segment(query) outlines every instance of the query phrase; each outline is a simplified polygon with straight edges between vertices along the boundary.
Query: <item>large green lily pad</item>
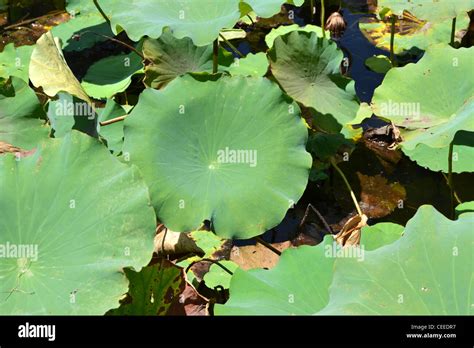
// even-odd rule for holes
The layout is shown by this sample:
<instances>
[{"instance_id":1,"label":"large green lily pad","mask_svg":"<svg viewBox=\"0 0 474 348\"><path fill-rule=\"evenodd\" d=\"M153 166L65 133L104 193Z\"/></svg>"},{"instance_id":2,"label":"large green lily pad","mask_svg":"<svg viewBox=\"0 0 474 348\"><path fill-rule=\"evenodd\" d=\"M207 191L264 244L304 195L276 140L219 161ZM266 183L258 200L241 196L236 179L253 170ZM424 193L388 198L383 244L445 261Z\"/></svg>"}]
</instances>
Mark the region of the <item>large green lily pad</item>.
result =
<instances>
[{"instance_id":1,"label":"large green lily pad","mask_svg":"<svg viewBox=\"0 0 474 348\"><path fill-rule=\"evenodd\" d=\"M337 120L340 125L344 125L352 120L356 116L359 106L355 93L351 87L350 80L340 74L340 65L344 55L338 48L335 42L320 37L314 32L310 33L298 31L294 31L274 39L274 44L269 53L271 70L278 82L292 98L306 106L314 109L321 114L329 114Z\"/></svg>"},{"instance_id":2,"label":"large green lily pad","mask_svg":"<svg viewBox=\"0 0 474 348\"><path fill-rule=\"evenodd\" d=\"M140 167L150 188L153 204L160 219L170 230L183 232L198 229L205 220L210 220L217 235L224 237L248 238L262 233L278 224L283 218L288 208L301 197L306 185L312 157L304 150L308 132L299 115L298 106L287 99L277 85L264 78L224 77L208 79L186 75L173 81L162 91L147 89L141 94L139 102L125 122L124 157Z\"/></svg>"},{"instance_id":3,"label":"large green lily pad","mask_svg":"<svg viewBox=\"0 0 474 348\"><path fill-rule=\"evenodd\" d=\"M278 36L281 36L294 31L313 32L317 33L318 36L322 37L322 30L320 26L310 25L300 26L296 24L290 25L283 25L272 29L269 34L265 35L265 42L269 48L272 48L275 40ZM329 32L327 32L327 36L329 36Z\"/></svg>"},{"instance_id":4,"label":"large green lily pad","mask_svg":"<svg viewBox=\"0 0 474 348\"><path fill-rule=\"evenodd\" d=\"M126 0L117 0L112 2L108 1L101 1L100 4L110 19L113 31L117 33L123 29L132 40L137 41L142 37L146 35L152 38L160 37L164 28L169 27L176 38L190 37L197 46L211 44L219 35L219 31L224 28L232 28L240 17L239 6L239 0L216 1L212 0L148 0L137 2Z\"/></svg>"},{"instance_id":5,"label":"large green lily pad","mask_svg":"<svg viewBox=\"0 0 474 348\"><path fill-rule=\"evenodd\" d=\"M0 231L0 250L3 254L0 266L0 294L0 314L58 315L73 314L88 315L92 314L99 315L118 305L118 301L127 290L128 285L122 267L131 267L138 270L149 262L153 251L153 239L155 232L155 216L149 202L148 191L136 167L129 167L121 163L97 140L77 132L73 132L60 139L48 139L41 144L33 155L19 159L9 154L0 157ZM23 252L14 254L15 250Z\"/></svg>"},{"instance_id":6,"label":"large green lily pad","mask_svg":"<svg viewBox=\"0 0 474 348\"><path fill-rule=\"evenodd\" d=\"M422 206L408 223L401 238L400 228L386 224L375 225L369 233L365 229L364 245L369 245L372 250L359 253L341 252L327 236L324 242L314 247L306 246L285 251L276 267L270 271L264 270L243 271L239 269L235 272L230 284L230 300L224 305L215 305L216 314L232 315L239 314L344 314L423 315L430 314L437 315L472 314L472 296L470 292L472 273L472 227L474 223L474 214L462 214L459 220L451 221L430 206ZM383 242L375 240L381 233L386 235L382 237Z\"/></svg>"},{"instance_id":7,"label":"large green lily pad","mask_svg":"<svg viewBox=\"0 0 474 348\"><path fill-rule=\"evenodd\" d=\"M4 142L26 150L30 150L35 147L40 141L48 136L49 128L45 126L45 122L38 118L44 117L44 113L38 99L33 91L26 82L16 77L12 77L11 82L7 81L2 85L0 82L0 142Z\"/></svg>"}]
</instances>

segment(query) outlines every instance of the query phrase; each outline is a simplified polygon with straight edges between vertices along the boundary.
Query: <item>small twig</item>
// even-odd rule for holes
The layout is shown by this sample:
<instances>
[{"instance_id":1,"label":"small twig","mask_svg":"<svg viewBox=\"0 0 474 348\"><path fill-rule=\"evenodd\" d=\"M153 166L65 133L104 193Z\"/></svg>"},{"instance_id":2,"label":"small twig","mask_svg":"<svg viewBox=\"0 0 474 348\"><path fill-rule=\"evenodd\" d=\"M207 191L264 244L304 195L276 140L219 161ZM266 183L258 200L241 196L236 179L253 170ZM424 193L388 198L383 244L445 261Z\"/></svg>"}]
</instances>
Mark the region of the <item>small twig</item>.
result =
<instances>
[{"instance_id":1,"label":"small twig","mask_svg":"<svg viewBox=\"0 0 474 348\"><path fill-rule=\"evenodd\" d=\"M459 197L455 190L453 190L454 196L454 197L456 200L458 204L462 204L462 202ZM449 187L449 180L447 176L445 176L447 175L441 172L442 175L446 181Z\"/></svg>"},{"instance_id":2,"label":"small twig","mask_svg":"<svg viewBox=\"0 0 474 348\"><path fill-rule=\"evenodd\" d=\"M309 209L312 209L313 213L314 211L318 217L323 224L325 228L329 234L333 234L333 232L331 228L320 212L311 204L308 204L307 208L306 208L304 216L299 225L299 228L302 228L309 214Z\"/></svg>"},{"instance_id":3,"label":"small twig","mask_svg":"<svg viewBox=\"0 0 474 348\"><path fill-rule=\"evenodd\" d=\"M206 258L204 258L196 261L194 261L185 269L185 273L187 273L194 264L205 261L206 262L210 262L214 264L216 264L229 274L233 276L233 272L231 271L219 262L219 261Z\"/></svg>"},{"instance_id":4,"label":"small twig","mask_svg":"<svg viewBox=\"0 0 474 348\"><path fill-rule=\"evenodd\" d=\"M255 23L252 18L249 14L245 15L249 18L252 24L253 27L255 24Z\"/></svg>"},{"instance_id":5,"label":"small twig","mask_svg":"<svg viewBox=\"0 0 474 348\"><path fill-rule=\"evenodd\" d=\"M65 11L54 11L47 14L41 16L26 20L23 20L19 22L3 27L2 30L7 30L15 28L19 26L22 26L26 24L29 24L38 20L62 13L65 13Z\"/></svg>"},{"instance_id":6,"label":"small twig","mask_svg":"<svg viewBox=\"0 0 474 348\"><path fill-rule=\"evenodd\" d=\"M93 0L94 4L95 5L97 9L108 24L111 25L111 24L110 20L102 9L97 0Z\"/></svg>"},{"instance_id":7,"label":"small twig","mask_svg":"<svg viewBox=\"0 0 474 348\"><path fill-rule=\"evenodd\" d=\"M281 254L281 252L270 244L265 241L260 237L255 237L255 239L256 241L264 246L275 253L276 254L280 256Z\"/></svg>"},{"instance_id":8,"label":"small twig","mask_svg":"<svg viewBox=\"0 0 474 348\"><path fill-rule=\"evenodd\" d=\"M310 18L312 23L314 19L314 8L315 8L314 4L314 0L310 0Z\"/></svg>"},{"instance_id":9,"label":"small twig","mask_svg":"<svg viewBox=\"0 0 474 348\"><path fill-rule=\"evenodd\" d=\"M353 201L357 211L359 215L362 215L362 212L354 193L346 177L342 171L338 166L336 162L332 157L330 160L331 165L335 168L342 178L347 187L350 192L351 197Z\"/></svg>"},{"instance_id":10,"label":"small twig","mask_svg":"<svg viewBox=\"0 0 474 348\"><path fill-rule=\"evenodd\" d=\"M231 49L232 51L240 57L242 58L245 56L231 43L220 33L219 34L219 35Z\"/></svg>"},{"instance_id":11,"label":"small twig","mask_svg":"<svg viewBox=\"0 0 474 348\"><path fill-rule=\"evenodd\" d=\"M219 46L218 39L215 39L213 43L213 74L216 74L218 70L218 50Z\"/></svg>"},{"instance_id":12,"label":"small twig","mask_svg":"<svg viewBox=\"0 0 474 348\"><path fill-rule=\"evenodd\" d=\"M106 121L100 122L100 126L105 126L122 121L129 115L125 115L123 116L117 117Z\"/></svg>"}]
</instances>

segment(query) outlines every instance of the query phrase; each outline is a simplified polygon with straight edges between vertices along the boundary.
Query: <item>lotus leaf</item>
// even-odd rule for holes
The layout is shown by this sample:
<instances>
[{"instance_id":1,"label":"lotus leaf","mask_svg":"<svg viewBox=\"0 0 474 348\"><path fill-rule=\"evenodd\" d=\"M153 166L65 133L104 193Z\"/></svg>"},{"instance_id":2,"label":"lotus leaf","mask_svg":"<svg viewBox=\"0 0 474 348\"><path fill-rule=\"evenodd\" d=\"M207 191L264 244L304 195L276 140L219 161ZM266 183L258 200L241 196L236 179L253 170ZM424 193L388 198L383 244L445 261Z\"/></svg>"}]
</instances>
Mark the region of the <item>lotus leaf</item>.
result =
<instances>
[{"instance_id":1,"label":"lotus leaf","mask_svg":"<svg viewBox=\"0 0 474 348\"><path fill-rule=\"evenodd\" d=\"M262 233L278 224L283 218L288 208L300 198L306 185L312 158L305 150L307 131L299 115L298 106L287 99L276 85L263 78L224 77L198 81L203 78L186 75L173 81L162 91L147 89L141 95L138 104L125 121L124 157L140 167L150 188L153 204L161 221L173 231L190 231L199 228L205 220L209 220L216 234L222 237L248 238Z\"/></svg>"}]
</instances>

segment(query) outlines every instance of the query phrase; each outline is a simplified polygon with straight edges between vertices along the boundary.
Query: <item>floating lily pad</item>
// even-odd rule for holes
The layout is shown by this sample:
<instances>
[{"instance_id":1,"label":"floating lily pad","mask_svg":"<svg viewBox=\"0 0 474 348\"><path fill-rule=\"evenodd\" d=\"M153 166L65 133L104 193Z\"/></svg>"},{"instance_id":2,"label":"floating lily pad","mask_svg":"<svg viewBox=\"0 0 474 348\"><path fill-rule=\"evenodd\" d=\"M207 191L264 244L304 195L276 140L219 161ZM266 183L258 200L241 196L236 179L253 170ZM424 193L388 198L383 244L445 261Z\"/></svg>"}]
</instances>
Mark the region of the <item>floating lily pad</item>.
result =
<instances>
[{"instance_id":1,"label":"floating lily pad","mask_svg":"<svg viewBox=\"0 0 474 348\"><path fill-rule=\"evenodd\" d=\"M3 87L0 83L0 142L4 142L26 150L30 150L37 146L40 141L48 137L49 128L45 126L45 122L38 118L44 117L44 113L40 104L33 90L28 85L28 84L19 78L13 77L10 82L6 81Z\"/></svg>"},{"instance_id":2,"label":"floating lily pad","mask_svg":"<svg viewBox=\"0 0 474 348\"><path fill-rule=\"evenodd\" d=\"M262 314L335 314L434 315L466 315L472 312L472 296L469 292L472 273L472 225L474 221L474 214L468 214L456 221L449 220L430 206L422 206L406 226L403 236L399 237L401 228L386 224L374 225L380 231L366 233L364 241L373 250L356 253L355 247L351 252L337 249L329 237L316 247L302 247L285 251L276 267L270 271L264 270L243 271L238 268L231 280L230 299L225 305L216 305L215 312L222 315ZM388 233L384 242L376 240L378 233Z\"/></svg>"},{"instance_id":3,"label":"floating lily pad","mask_svg":"<svg viewBox=\"0 0 474 348\"><path fill-rule=\"evenodd\" d=\"M456 206L456 214L458 218L461 217L465 217L469 216L466 214L473 214L474 212L474 201L469 201L471 202L465 202Z\"/></svg>"},{"instance_id":4,"label":"floating lily pad","mask_svg":"<svg viewBox=\"0 0 474 348\"><path fill-rule=\"evenodd\" d=\"M377 56L373 56L366 59L365 64L365 65L373 71L381 74L385 74L389 70L392 68L392 64L390 60L387 56L383 55L379 55Z\"/></svg>"},{"instance_id":5,"label":"floating lily pad","mask_svg":"<svg viewBox=\"0 0 474 348\"><path fill-rule=\"evenodd\" d=\"M34 46L23 46L15 48L13 43L5 46L4 50L0 54L0 78L8 79L11 76L15 76L20 78L27 83L29 80L29 67L30 59Z\"/></svg>"},{"instance_id":6,"label":"floating lily pad","mask_svg":"<svg viewBox=\"0 0 474 348\"><path fill-rule=\"evenodd\" d=\"M129 167L120 163L99 141L77 132L73 132L60 139L46 139L38 148L34 154L17 160L13 155L0 156L0 191L0 223L1 229L0 246L10 245L8 251L26 245L31 252L3 257L0 266L0 292L4 294L0 302L0 314L56 315L73 314L102 314L118 305L118 301L127 290L127 281L122 272L123 266L138 270L149 262L153 249L153 239L155 232L155 216L149 202L148 191L136 167Z\"/></svg>"},{"instance_id":7,"label":"floating lily pad","mask_svg":"<svg viewBox=\"0 0 474 348\"><path fill-rule=\"evenodd\" d=\"M320 37L315 33L294 31L276 38L273 46L268 53L270 60L271 70L278 82L288 94L297 101L308 107L315 109L318 113L331 115L340 125L344 125L354 119L357 113L359 106L355 92L351 86L351 81L340 74L340 65L344 55L338 48L335 42Z\"/></svg>"},{"instance_id":8,"label":"floating lily pad","mask_svg":"<svg viewBox=\"0 0 474 348\"><path fill-rule=\"evenodd\" d=\"M230 274L217 264L212 264L208 272L204 275L204 279L206 286L212 289L216 287L221 286L226 289L229 288L232 275ZM237 264L231 261L225 260L218 262L229 270L229 271L234 272L238 268Z\"/></svg>"},{"instance_id":9,"label":"floating lily pad","mask_svg":"<svg viewBox=\"0 0 474 348\"><path fill-rule=\"evenodd\" d=\"M397 240L402 236L404 231L404 227L400 225L393 223L386 222L382 222L372 226L366 226L362 228L361 232L361 236L360 245L367 251L374 250L386 245L393 243Z\"/></svg>"},{"instance_id":10,"label":"floating lily pad","mask_svg":"<svg viewBox=\"0 0 474 348\"><path fill-rule=\"evenodd\" d=\"M210 220L215 233L221 237L248 238L262 233L278 224L283 218L288 208L300 198L306 185L312 158L305 150L307 131L299 115L298 106L287 99L276 84L262 78L224 77L200 81L188 75L173 80L163 91L148 89L141 94L139 102L125 122L124 156L140 167L150 188L153 204L161 221L173 231L190 231L198 229L205 220Z\"/></svg>"},{"instance_id":11,"label":"floating lily pad","mask_svg":"<svg viewBox=\"0 0 474 348\"><path fill-rule=\"evenodd\" d=\"M113 31L117 33L123 29L132 40L137 41L145 35L155 39L160 37L165 27L169 27L176 38L190 37L197 46L211 44L219 35L219 31L224 28L232 28L240 17L239 6L240 0L229 0L216 2L215 0L143 0L139 4L128 0L117 0L113 2L104 1L100 4L110 19Z\"/></svg>"},{"instance_id":12,"label":"floating lily pad","mask_svg":"<svg viewBox=\"0 0 474 348\"><path fill-rule=\"evenodd\" d=\"M125 91L130 85L132 80L132 76L142 71L143 67L142 59L134 52L107 57L93 64L88 70L81 83L83 88L87 94L96 99L110 98L116 94Z\"/></svg>"},{"instance_id":13,"label":"floating lily pad","mask_svg":"<svg viewBox=\"0 0 474 348\"><path fill-rule=\"evenodd\" d=\"M235 59L234 63L227 69L226 69L231 75L254 76L256 77L265 75L267 72L269 64L267 57L265 53L260 52L256 54L249 53L245 58Z\"/></svg>"}]
</instances>

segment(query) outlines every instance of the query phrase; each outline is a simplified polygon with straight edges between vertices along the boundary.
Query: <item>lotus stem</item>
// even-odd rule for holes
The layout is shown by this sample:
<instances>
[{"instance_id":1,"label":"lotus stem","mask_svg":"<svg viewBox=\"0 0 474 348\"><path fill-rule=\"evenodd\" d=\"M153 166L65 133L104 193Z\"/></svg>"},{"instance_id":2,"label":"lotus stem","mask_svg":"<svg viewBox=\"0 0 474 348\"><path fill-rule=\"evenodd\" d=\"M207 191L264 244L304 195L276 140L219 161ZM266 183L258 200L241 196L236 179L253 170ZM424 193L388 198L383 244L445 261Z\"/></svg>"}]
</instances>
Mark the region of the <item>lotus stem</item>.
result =
<instances>
[{"instance_id":1,"label":"lotus stem","mask_svg":"<svg viewBox=\"0 0 474 348\"><path fill-rule=\"evenodd\" d=\"M362 212L354 193L346 177L333 158L330 159L331 164L337 171L342 178L345 184L349 191L354 204L357 211L360 216L362 215Z\"/></svg>"},{"instance_id":2,"label":"lotus stem","mask_svg":"<svg viewBox=\"0 0 474 348\"><path fill-rule=\"evenodd\" d=\"M124 115L124 116L117 117L106 121L100 122L100 126L105 126L119 122L123 121L127 116L128 115Z\"/></svg>"},{"instance_id":3,"label":"lotus stem","mask_svg":"<svg viewBox=\"0 0 474 348\"><path fill-rule=\"evenodd\" d=\"M110 20L102 9L98 2L98 0L93 0L94 4L99 12L109 25L111 25L111 24Z\"/></svg>"},{"instance_id":4,"label":"lotus stem","mask_svg":"<svg viewBox=\"0 0 474 348\"><path fill-rule=\"evenodd\" d=\"M321 0L321 26L322 30L323 38L326 38L325 27L325 4L324 0Z\"/></svg>"},{"instance_id":5,"label":"lotus stem","mask_svg":"<svg viewBox=\"0 0 474 348\"><path fill-rule=\"evenodd\" d=\"M451 36L450 43L451 46L454 47L455 41L456 22L456 18L455 16L452 20Z\"/></svg>"},{"instance_id":6,"label":"lotus stem","mask_svg":"<svg viewBox=\"0 0 474 348\"><path fill-rule=\"evenodd\" d=\"M331 228L320 212L311 204L308 204L304 215L299 225L299 228L303 228L302 227L307 218L309 214L309 209L311 209L318 217L323 224L328 233L329 234L333 234L333 232Z\"/></svg>"},{"instance_id":7,"label":"lotus stem","mask_svg":"<svg viewBox=\"0 0 474 348\"><path fill-rule=\"evenodd\" d=\"M231 43L220 33L219 34L219 35L225 42L235 54L236 54L241 58L246 57Z\"/></svg>"},{"instance_id":8,"label":"lotus stem","mask_svg":"<svg viewBox=\"0 0 474 348\"><path fill-rule=\"evenodd\" d=\"M459 197L456 191L453 188L454 197L456 201L458 204L462 204L462 200ZM441 173L443 176L447 184L449 185L449 181L447 176L445 175L447 174L445 174L441 172Z\"/></svg>"},{"instance_id":9,"label":"lotus stem","mask_svg":"<svg viewBox=\"0 0 474 348\"><path fill-rule=\"evenodd\" d=\"M310 0L310 16L311 22L313 22L314 16L314 8L315 8L314 4L314 0Z\"/></svg>"},{"instance_id":10,"label":"lotus stem","mask_svg":"<svg viewBox=\"0 0 474 348\"><path fill-rule=\"evenodd\" d=\"M218 49L219 45L218 40L217 38L213 43L213 74L216 74L218 70Z\"/></svg>"},{"instance_id":11,"label":"lotus stem","mask_svg":"<svg viewBox=\"0 0 474 348\"><path fill-rule=\"evenodd\" d=\"M454 188L452 172L452 167L453 147L453 141L451 141L449 146L448 163L448 183L450 190L450 215L451 219L455 219L455 214L454 193Z\"/></svg>"},{"instance_id":12,"label":"lotus stem","mask_svg":"<svg viewBox=\"0 0 474 348\"><path fill-rule=\"evenodd\" d=\"M187 273L194 264L204 261L206 262L210 262L219 266L220 267L229 274L233 276L233 272L219 262L219 261L206 258L201 259L196 261L193 261L190 265L189 264L185 270L185 273Z\"/></svg>"},{"instance_id":13,"label":"lotus stem","mask_svg":"<svg viewBox=\"0 0 474 348\"><path fill-rule=\"evenodd\" d=\"M266 247L267 248L272 251L279 256L281 256L281 252L270 244L265 241L260 237L255 237L255 240L259 243Z\"/></svg>"},{"instance_id":14,"label":"lotus stem","mask_svg":"<svg viewBox=\"0 0 474 348\"><path fill-rule=\"evenodd\" d=\"M396 17L393 13L391 16L391 21L390 40L390 61L392 62L392 66L396 66L394 50L395 29L396 20Z\"/></svg>"}]
</instances>

